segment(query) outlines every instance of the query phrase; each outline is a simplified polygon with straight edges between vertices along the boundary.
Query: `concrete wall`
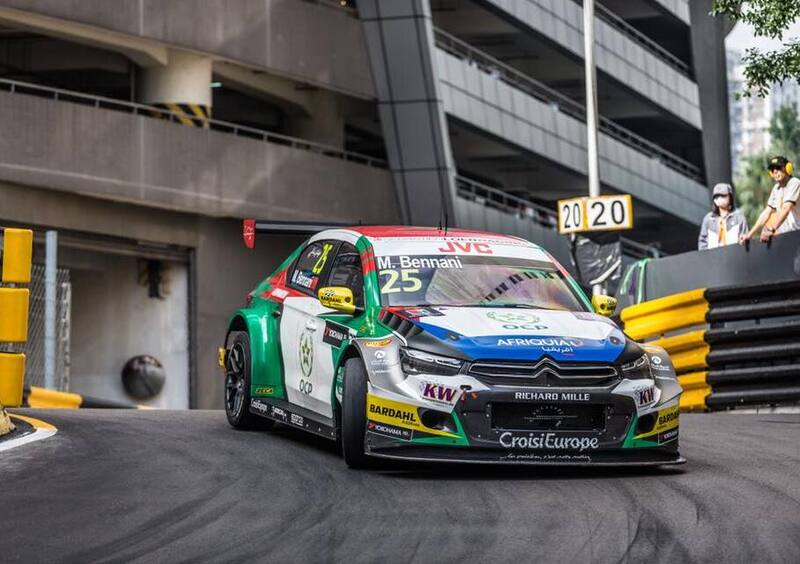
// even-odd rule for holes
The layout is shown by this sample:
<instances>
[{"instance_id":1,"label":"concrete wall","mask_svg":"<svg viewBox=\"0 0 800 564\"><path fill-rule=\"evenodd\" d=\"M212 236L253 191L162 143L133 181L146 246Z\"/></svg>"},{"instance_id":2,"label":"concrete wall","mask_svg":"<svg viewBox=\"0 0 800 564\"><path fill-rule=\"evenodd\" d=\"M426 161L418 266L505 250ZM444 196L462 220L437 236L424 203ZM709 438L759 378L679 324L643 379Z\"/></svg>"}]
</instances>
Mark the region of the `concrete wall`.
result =
<instances>
[{"instance_id":1,"label":"concrete wall","mask_svg":"<svg viewBox=\"0 0 800 564\"><path fill-rule=\"evenodd\" d=\"M330 5L294 0L168 0L0 0L0 8L8 8L92 26L211 54L360 97L373 98L373 88L360 22L348 12Z\"/></svg>"},{"instance_id":2,"label":"concrete wall","mask_svg":"<svg viewBox=\"0 0 800 564\"><path fill-rule=\"evenodd\" d=\"M602 20L595 18L596 64L599 72L603 72L628 88L651 100L687 123L700 128L701 120L698 88L697 84L635 41ZM583 60L583 14L581 5L570 0L483 0L487 4L555 42L575 56Z\"/></svg>"},{"instance_id":3,"label":"concrete wall","mask_svg":"<svg viewBox=\"0 0 800 564\"><path fill-rule=\"evenodd\" d=\"M223 382L216 358L217 349L222 343L228 319L232 312L245 303L246 293L271 272L303 238L293 236L268 236L258 239L255 251L246 250L242 242L240 224L237 220L206 218L195 215L108 201L86 196L0 182L0 224L29 226L40 232L46 228L56 228L64 235L72 232L83 236L125 242L133 247L140 243L188 248L193 256L190 295L190 344L193 354L191 361L193 366L194 392L191 405L200 408L222 408Z\"/></svg>"},{"instance_id":4,"label":"concrete wall","mask_svg":"<svg viewBox=\"0 0 800 564\"><path fill-rule=\"evenodd\" d=\"M188 127L162 120L26 95L1 92L0 102L0 180L92 195L99 197L212 216L351 221L396 223L396 200L389 171L283 145L255 140L217 131Z\"/></svg>"},{"instance_id":5,"label":"concrete wall","mask_svg":"<svg viewBox=\"0 0 800 564\"><path fill-rule=\"evenodd\" d=\"M59 252L59 265L70 269L72 291L70 391L105 399L128 401L134 399L127 395L122 384L121 373L124 364L133 356L147 354L156 357L164 366L166 377L164 388L159 395L148 401L133 400L153 407L179 409L189 407L189 383L190 365L189 332L188 265L175 262L164 263L169 267L170 293L163 299L149 298L147 288L138 283L138 258L102 253L67 253Z\"/></svg>"},{"instance_id":6,"label":"concrete wall","mask_svg":"<svg viewBox=\"0 0 800 564\"><path fill-rule=\"evenodd\" d=\"M688 252L651 261L647 264L645 278L645 301L699 288L715 288L737 285L751 285L795 279L800 279L800 232L792 232L787 234L775 237L769 245L753 240L749 247L734 245L708 250Z\"/></svg>"},{"instance_id":7,"label":"concrete wall","mask_svg":"<svg viewBox=\"0 0 800 564\"><path fill-rule=\"evenodd\" d=\"M587 174L585 124L513 87L494 76L442 50L437 50L437 60L446 112L451 115L534 153L538 154L581 174ZM698 225L707 211L708 195L704 186L601 132L599 139L601 182L617 190L626 193Z\"/></svg>"}]
</instances>

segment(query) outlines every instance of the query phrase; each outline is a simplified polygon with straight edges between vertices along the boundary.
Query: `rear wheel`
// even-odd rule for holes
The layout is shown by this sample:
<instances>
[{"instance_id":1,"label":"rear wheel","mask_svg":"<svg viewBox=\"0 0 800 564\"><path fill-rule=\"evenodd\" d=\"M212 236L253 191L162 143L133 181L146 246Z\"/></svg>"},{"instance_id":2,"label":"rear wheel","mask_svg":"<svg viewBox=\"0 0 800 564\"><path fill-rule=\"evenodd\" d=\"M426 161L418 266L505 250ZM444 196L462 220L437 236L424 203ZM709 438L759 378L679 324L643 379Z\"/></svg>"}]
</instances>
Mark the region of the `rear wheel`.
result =
<instances>
[{"instance_id":1,"label":"rear wheel","mask_svg":"<svg viewBox=\"0 0 800 564\"><path fill-rule=\"evenodd\" d=\"M367 380L365 366L360 358L352 358L347 360L345 367L344 383L342 403L341 441L344 460L350 468L363 469L370 466L371 460L365 453L366 404L367 390Z\"/></svg>"},{"instance_id":2,"label":"rear wheel","mask_svg":"<svg viewBox=\"0 0 800 564\"><path fill-rule=\"evenodd\" d=\"M226 359L225 394L225 408L227 419L231 426L238 429L264 429L272 427L275 422L253 414L249 410L250 400L252 360L249 335L245 332L235 332L230 335L230 345L227 350Z\"/></svg>"}]
</instances>

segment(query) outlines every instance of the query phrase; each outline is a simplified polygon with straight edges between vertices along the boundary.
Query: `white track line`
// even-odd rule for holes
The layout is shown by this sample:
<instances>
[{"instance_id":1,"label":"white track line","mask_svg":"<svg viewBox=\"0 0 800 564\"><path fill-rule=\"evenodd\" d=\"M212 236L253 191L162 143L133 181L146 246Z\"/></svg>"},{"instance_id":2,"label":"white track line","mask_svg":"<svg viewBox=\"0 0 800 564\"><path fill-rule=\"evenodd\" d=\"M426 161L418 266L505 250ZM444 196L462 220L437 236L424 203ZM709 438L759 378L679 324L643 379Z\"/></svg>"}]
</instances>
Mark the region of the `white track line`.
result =
<instances>
[{"instance_id":1,"label":"white track line","mask_svg":"<svg viewBox=\"0 0 800 564\"><path fill-rule=\"evenodd\" d=\"M0 442L0 452L12 449L23 445L50 437L56 434L57 430L54 426L43 421L25 416L21 416L14 414L9 414L12 420L16 419L24 421L28 423L34 427L34 431L18 438Z\"/></svg>"}]
</instances>

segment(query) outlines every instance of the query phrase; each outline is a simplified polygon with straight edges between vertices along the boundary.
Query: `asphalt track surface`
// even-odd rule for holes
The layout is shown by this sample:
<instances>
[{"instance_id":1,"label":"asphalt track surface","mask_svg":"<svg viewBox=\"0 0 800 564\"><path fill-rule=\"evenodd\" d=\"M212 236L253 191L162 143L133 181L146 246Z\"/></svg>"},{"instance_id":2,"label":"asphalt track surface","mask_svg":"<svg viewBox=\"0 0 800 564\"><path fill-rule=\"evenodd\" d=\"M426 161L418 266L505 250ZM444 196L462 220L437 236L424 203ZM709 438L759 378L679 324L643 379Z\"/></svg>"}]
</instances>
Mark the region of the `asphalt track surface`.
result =
<instances>
[{"instance_id":1,"label":"asphalt track surface","mask_svg":"<svg viewBox=\"0 0 800 564\"><path fill-rule=\"evenodd\" d=\"M366 472L348 470L330 443L284 427L269 432L240 432L228 428L223 412L115 411L26 411L60 428L56 436L0 454L0 562L376 562L618 562L661 561L794 562L800 561L800 415L681 415L682 454L690 461L684 466L658 470L506 468L442 465L409 465Z\"/></svg>"}]
</instances>

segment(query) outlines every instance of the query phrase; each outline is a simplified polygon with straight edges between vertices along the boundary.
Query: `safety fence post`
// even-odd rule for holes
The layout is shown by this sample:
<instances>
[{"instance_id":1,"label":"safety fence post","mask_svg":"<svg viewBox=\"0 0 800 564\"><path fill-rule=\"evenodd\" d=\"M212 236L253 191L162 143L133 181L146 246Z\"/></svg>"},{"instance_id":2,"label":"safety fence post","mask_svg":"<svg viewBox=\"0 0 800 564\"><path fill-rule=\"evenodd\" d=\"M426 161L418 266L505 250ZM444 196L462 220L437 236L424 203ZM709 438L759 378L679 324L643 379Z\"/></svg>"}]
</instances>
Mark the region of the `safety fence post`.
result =
<instances>
[{"instance_id":1,"label":"safety fence post","mask_svg":"<svg viewBox=\"0 0 800 564\"><path fill-rule=\"evenodd\" d=\"M25 361L24 353L14 351L13 344L27 342L28 331L29 288L21 287L30 283L33 242L33 231L25 229L0 228L2 240L2 251L0 255L2 266L2 276L0 280L0 343L12 343L0 345L0 406L16 407L22 404L24 383Z\"/></svg>"}]
</instances>

